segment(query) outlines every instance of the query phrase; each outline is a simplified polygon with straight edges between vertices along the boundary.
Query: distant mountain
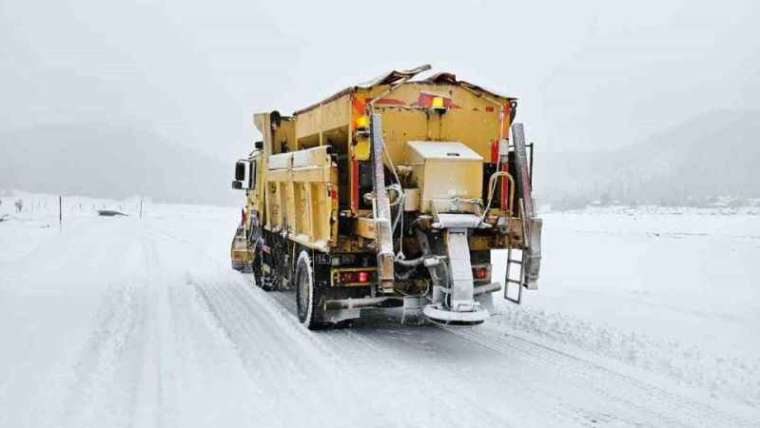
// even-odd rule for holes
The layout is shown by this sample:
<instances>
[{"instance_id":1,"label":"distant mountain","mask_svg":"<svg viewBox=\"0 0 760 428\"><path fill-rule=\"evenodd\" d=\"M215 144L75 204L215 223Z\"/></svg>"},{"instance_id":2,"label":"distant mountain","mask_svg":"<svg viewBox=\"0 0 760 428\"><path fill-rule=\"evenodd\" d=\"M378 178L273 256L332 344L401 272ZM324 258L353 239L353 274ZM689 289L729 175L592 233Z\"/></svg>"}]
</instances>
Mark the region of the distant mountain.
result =
<instances>
[{"instance_id":1,"label":"distant mountain","mask_svg":"<svg viewBox=\"0 0 760 428\"><path fill-rule=\"evenodd\" d=\"M243 197L231 189L232 165L171 144L155 133L139 129L98 124L94 125L49 125L10 131L0 131L0 188L25 190L35 192L74 194L103 197L119 198L140 195L159 201L187 203L222 204L237 204Z\"/></svg>"},{"instance_id":2,"label":"distant mountain","mask_svg":"<svg viewBox=\"0 0 760 428\"><path fill-rule=\"evenodd\" d=\"M557 206L583 205L592 201L634 203L679 204L704 201L715 197L760 198L760 111L713 111L687 121L653 136L641 143L618 150L594 152L543 153L537 146L535 172L536 197ZM171 144L159 135L139 128L99 124L95 125L50 125L0 132L0 189L17 189L36 192L74 194L118 198L141 195L160 201L215 204L238 204L243 195L230 189L232 165Z\"/></svg>"},{"instance_id":3,"label":"distant mountain","mask_svg":"<svg viewBox=\"0 0 760 428\"><path fill-rule=\"evenodd\" d=\"M644 142L618 150L603 152L536 153L536 191L539 198L552 203L580 204L592 201L634 203L679 204L704 201L714 197L760 198L760 111L715 111L694 118L653 136Z\"/></svg>"}]
</instances>

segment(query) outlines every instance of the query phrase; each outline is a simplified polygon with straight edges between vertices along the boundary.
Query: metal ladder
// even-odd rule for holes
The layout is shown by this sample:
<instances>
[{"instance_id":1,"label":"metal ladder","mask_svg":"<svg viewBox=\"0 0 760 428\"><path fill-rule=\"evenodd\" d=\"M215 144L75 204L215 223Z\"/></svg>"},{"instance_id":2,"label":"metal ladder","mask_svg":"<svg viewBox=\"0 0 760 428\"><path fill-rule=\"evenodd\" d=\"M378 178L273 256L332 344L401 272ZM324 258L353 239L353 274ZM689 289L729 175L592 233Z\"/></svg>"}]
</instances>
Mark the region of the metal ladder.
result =
<instances>
[{"instance_id":1,"label":"metal ladder","mask_svg":"<svg viewBox=\"0 0 760 428\"><path fill-rule=\"evenodd\" d=\"M519 250L520 254L519 258L513 257L513 249L511 244L507 250L507 271L504 277L504 298L518 306L522 300L522 290L528 286L528 278L525 269L525 249L524 247L527 243L528 236L527 229L528 225L525 219L525 207L522 199L519 200L520 212L522 219L522 235L523 249ZM518 279L512 278L509 274L513 265L515 265L519 271ZM510 297L509 292L511 284L517 285L517 297Z\"/></svg>"},{"instance_id":2,"label":"metal ladder","mask_svg":"<svg viewBox=\"0 0 760 428\"><path fill-rule=\"evenodd\" d=\"M519 259L514 257L511 243L508 249L504 293L504 299L520 305L523 288L528 288L528 273L526 269L526 263L528 263L529 252L533 250L531 246L535 243L531 240L532 228L529 219L533 220L535 216L534 202L532 196L532 158L533 150L531 145L530 163L527 154L524 130L522 123L513 123L512 128L513 151L516 168L516 182L522 196L518 201L520 216L522 223L523 236ZM519 273L518 279L513 279L510 274L513 264L517 266ZM517 285L517 296L512 298L509 294L510 285Z\"/></svg>"},{"instance_id":3,"label":"metal ladder","mask_svg":"<svg viewBox=\"0 0 760 428\"><path fill-rule=\"evenodd\" d=\"M513 248L508 248L504 292L504 298L511 302L519 305L521 302L522 292L523 288L527 286L526 274L523 261L525 250L517 250L521 253L519 258L513 258ZM515 279L510 276L511 268L514 264L519 271L519 279ZM517 285L517 296L513 297L509 295L510 285Z\"/></svg>"}]
</instances>

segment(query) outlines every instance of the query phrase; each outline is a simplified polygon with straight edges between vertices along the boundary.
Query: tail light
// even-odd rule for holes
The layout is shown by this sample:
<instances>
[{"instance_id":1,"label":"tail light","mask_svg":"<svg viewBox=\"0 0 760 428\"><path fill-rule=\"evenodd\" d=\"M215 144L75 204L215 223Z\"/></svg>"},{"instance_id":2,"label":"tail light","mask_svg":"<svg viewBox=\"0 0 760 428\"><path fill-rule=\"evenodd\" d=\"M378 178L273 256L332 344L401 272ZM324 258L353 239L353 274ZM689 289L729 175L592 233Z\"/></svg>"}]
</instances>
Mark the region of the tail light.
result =
<instances>
[{"instance_id":1,"label":"tail light","mask_svg":"<svg viewBox=\"0 0 760 428\"><path fill-rule=\"evenodd\" d=\"M349 271L339 271L335 273L333 277L334 281L334 285L356 285L367 284L371 282L373 278L373 271L357 270L351 270Z\"/></svg>"},{"instance_id":2,"label":"tail light","mask_svg":"<svg viewBox=\"0 0 760 428\"><path fill-rule=\"evenodd\" d=\"M339 277L341 283L352 283L357 282L357 273L355 272L341 272Z\"/></svg>"},{"instance_id":3,"label":"tail light","mask_svg":"<svg viewBox=\"0 0 760 428\"><path fill-rule=\"evenodd\" d=\"M472 268L473 274L473 278L480 281L489 280L490 278L490 265L482 265L480 266L476 266Z\"/></svg>"}]
</instances>

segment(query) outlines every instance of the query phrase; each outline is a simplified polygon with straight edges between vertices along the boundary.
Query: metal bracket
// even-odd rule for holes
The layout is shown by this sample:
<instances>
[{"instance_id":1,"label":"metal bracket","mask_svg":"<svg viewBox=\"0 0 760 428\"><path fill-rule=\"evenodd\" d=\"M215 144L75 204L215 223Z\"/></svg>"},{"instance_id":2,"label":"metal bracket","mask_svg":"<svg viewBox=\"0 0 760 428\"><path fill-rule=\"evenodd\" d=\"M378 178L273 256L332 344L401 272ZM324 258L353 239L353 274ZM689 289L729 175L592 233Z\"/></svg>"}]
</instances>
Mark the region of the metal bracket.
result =
<instances>
[{"instance_id":1,"label":"metal bracket","mask_svg":"<svg viewBox=\"0 0 760 428\"><path fill-rule=\"evenodd\" d=\"M373 180L375 196L373 207L373 214L376 226L377 253L378 275L381 289L392 290L394 281L394 258L390 204L385 185L384 165L383 160L384 143L382 133L382 123L380 114L372 113L371 119L372 160L373 166Z\"/></svg>"}]
</instances>

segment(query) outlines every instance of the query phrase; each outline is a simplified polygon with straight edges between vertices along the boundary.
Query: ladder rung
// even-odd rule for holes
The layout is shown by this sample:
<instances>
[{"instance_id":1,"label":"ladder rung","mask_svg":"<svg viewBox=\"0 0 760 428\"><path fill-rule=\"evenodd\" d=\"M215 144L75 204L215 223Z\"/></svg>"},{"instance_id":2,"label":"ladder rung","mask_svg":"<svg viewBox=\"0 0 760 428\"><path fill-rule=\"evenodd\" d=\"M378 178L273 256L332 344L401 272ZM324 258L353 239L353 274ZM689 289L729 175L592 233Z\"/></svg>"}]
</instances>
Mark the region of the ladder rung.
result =
<instances>
[{"instance_id":1,"label":"ladder rung","mask_svg":"<svg viewBox=\"0 0 760 428\"><path fill-rule=\"evenodd\" d=\"M522 260L510 259L509 258L508 262L514 264L523 264Z\"/></svg>"},{"instance_id":2,"label":"ladder rung","mask_svg":"<svg viewBox=\"0 0 760 428\"><path fill-rule=\"evenodd\" d=\"M523 284L523 281L519 280L511 279L507 279L507 282L512 283Z\"/></svg>"}]
</instances>

